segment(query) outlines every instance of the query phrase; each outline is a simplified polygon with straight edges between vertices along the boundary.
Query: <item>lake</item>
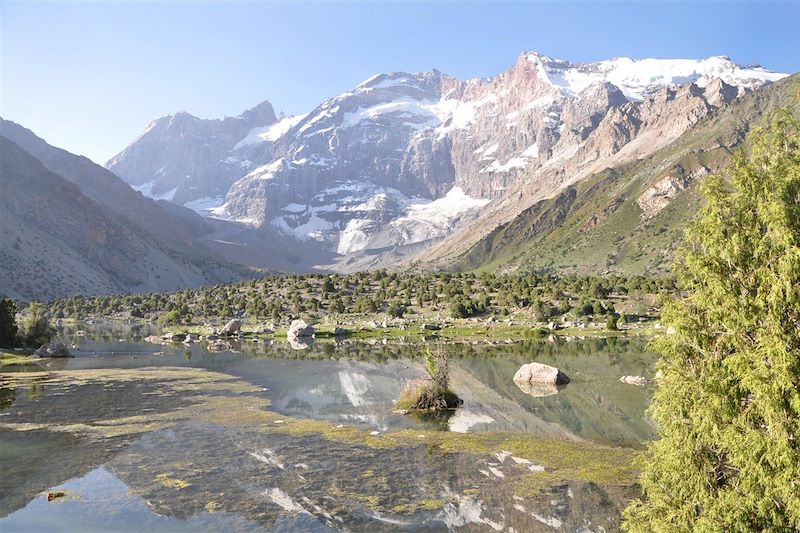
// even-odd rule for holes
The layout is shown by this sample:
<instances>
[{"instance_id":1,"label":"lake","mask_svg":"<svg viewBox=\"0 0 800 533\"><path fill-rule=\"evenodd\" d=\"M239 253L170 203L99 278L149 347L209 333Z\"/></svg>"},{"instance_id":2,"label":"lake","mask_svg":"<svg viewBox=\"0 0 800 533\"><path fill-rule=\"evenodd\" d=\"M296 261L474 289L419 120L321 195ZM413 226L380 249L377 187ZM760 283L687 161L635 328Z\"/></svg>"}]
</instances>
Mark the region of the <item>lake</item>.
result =
<instances>
[{"instance_id":1,"label":"lake","mask_svg":"<svg viewBox=\"0 0 800 533\"><path fill-rule=\"evenodd\" d=\"M258 531L401 530L618 531L620 511L637 492L630 460L657 431L645 414L651 388L620 383L621 375L652 376L654 357L641 339L616 339L426 342L399 339L319 341L301 349L276 340L234 342L228 351L210 352L204 343L159 345L142 341L151 331L119 324L100 324L78 337L70 327L59 330L60 338L79 347L71 358L0 368L0 531L188 531L211 530ZM420 357L426 349L449 355L451 386L465 402L454 412L424 417L393 413L393 402L407 382L425 376ZM518 367L531 360L557 366L572 379L568 386L522 389L511 380Z\"/></svg>"}]
</instances>

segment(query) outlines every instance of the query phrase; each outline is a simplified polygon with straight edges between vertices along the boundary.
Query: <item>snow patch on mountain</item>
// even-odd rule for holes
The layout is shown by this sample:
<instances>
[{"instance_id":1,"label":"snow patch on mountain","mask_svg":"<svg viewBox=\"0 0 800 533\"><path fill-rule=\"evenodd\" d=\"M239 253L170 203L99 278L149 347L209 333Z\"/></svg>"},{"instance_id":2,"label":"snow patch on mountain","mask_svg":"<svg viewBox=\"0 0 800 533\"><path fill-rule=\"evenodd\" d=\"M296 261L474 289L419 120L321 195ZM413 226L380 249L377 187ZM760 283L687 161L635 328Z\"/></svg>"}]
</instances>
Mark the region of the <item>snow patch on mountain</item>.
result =
<instances>
[{"instance_id":1,"label":"snow patch on mountain","mask_svg":"<svg viewBox=\"0 0 800 533\"><path fill-rule=\"evenodd\" d=\"M396 222L401 223L405 220L425 221L443 227L451 224L453 220L459 217L468 211L480 208L489 203L488 199L473 198L466 194L461 187L455 186L444 196L436 200L426 201L410 204L407 209L407 215Z\"/></svg>"},{"instance_id":2,"label":"snow patch on mountain","mask_svg":"<svg viewBox=\"0 0 800 533\"><path fill-rule=\"evenodd\" d=\"M365 121L378 122L384 115L392 115L407 119L405 125L418 129L435 126L441 123L441 118L436 112L436 102L428 100L417 100L409 98L401 98L367 107L360 107L354 112L345 113L340 126L342 128L348 128L356 126Z\"/></svg>"},{"instance_id":3,"label":"snow patch on mountain","mask_svg":"<svg viewBox=\"0 0 800 533\"><path fill-rule=\"evenodd\" d=\"M493 160L490 165L483 169L483 172L488 173L503 173L508 172L514 169L523 169L527 167L529 163L524 157L512 157L505 164L500 164L498 160Z\"/></svg>"},{"instance_id":4,"label":"snow patch on mountain","mask_svg":"<svg viewBox=\"0 0 800 533\"><path fill-rule=\"evenodd\" d=\"M209 197L205 197L184 203L184 207L193 210L202 216L211 216L212 211L221 207L224 203L224 197L217 197L213 198Z\"/></svg>"},{"instance_id":5,"label":"snow patch on mountain","mask_svg":"<svg viewBox=\"0 0 800 533\"><path fill-rule=\"evenodd\" d=\"M369 238L368 231L372 229L373 221L365 219L352 219L347 224L341 233L337 247L337 254L344 255L356 251L362 250L367 247Z\"/></svg>"},{"instance_id":6,"label":"snow patch on mountain","mask_svg":"<svg viewBox=\"0 0 800 533\"><path fill-rule=\"evenodd\" d=\"M288 132L289 130L303 120L307 115L303 114L301 115L289 116L284 118L273 124L261 127L257 127L250 130L251 131L233 147L234 152L246 146L267 142L275 142Z\"/></svg>"},{"instance_id":7,"label":"snow patch on mountain","mask_svg":"<svg viewBox=\"0 0 800 533\"><path fill-rule=\"evenodd\" d=\"M390 223L390 227L398 237L398 242L402 244L412 244L443 236L452 232L455 227L465 215L473 213L488 204L490 200L473 198L466 194L460 187L455 186L444 197L432 201L423 199L419 199L407 206L405 215L397 218Z\"/></svg>"},{"instance_id":8,"label":"snow patch on mountain","mask_svg":"<svg viewBox=\"0 0 800 533\"><path fill-rule=\"evenodd\" d=\"M397 189L379 186L371 183L343 182L320 192L307 204L289 203L281 209L282 215L270 219L270 224L286 235L302 241L313 240L325 243L338 253L344 255L376 246L390 246L416 243L449 234L465 215L472 213L486 205L490 200L469 197L460 187L454 187L443 197L435 200L415 197L409 198Z\"/></svg>"},{"instance_id":9,"label":"snow patch on mountain","mask_svg":"<svg viewBox=\"0 0 800 533\"><path fill-rule=\"evenodd\" d=\"M269 180L274 178L276 174L286 167L286 162L282 157L270 163L259 167L242 178L242 180Z\"/></svg>"},{"instance_id":10,"label":"snow patch on mountain","mask_svg":"<svg viewBox=\"0 0 800 533\"><path fill-rule=\"evenodd\" d=\"M537 158L539 154L538 144L534 142L534 143L527 148L521 153L522 157Z\"/></svg>"},{"instance_id":11,"label":"snow patch on mountain","mask_svg":"<svg viewBox=\"0 0 800 533\"><path fill-rule=\"evenodd\" d=\"M132 188L143 195L154 200L161 200L172 201L177 191L177 186L164 193L157 194L152 191L153 187L156 185L156 181L154 180L137 185L131 185Z\"/></svg>"}]
</instances>

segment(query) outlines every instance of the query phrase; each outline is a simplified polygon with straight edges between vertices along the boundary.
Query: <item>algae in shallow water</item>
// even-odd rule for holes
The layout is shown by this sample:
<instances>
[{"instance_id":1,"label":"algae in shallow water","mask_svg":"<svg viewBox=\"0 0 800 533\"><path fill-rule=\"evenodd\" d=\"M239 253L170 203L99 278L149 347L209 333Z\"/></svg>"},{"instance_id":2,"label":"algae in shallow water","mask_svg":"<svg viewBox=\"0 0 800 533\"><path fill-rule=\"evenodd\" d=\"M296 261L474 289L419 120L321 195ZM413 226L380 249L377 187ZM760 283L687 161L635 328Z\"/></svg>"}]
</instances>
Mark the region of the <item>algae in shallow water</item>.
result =
<instances>
[{"instance_id":1,"label":"algae in shallow water","mask_svg":"<svg viewBox=\"0 0 800 533\"><path fill-rule=\"evenodd\" d=\"M183 489L192 485L189 482L173 477L171 472L167 473L163 473L156 476L156 481L166 487L178 489Z\"/></svg>"},{"instance_id":2,"label":"algae in shallow water","mask_svg":"<svg viewBox=\"0 0 800 533\"><path fill-rule=\"evenodd\" d=\"M20 365L31 365L36 364L37 360L27 355L23 355L15 353L7 352L0 352L0 368L5 366Z\"/></svg>"},{"instance_id":3,"label":"algae in shallow water","mask_svg":"<svg viewBox=\"0 0 800 533\"><path fill-rule=\"evenodd\" d=\"M132 402L127 396L128 417L116 409L110 410L116 417L104 419L103 405L95 406L92 412L63 409L55 413L44 408L28 407L30 418L6 419L2 427L19 430L46 429L111 438L154 431L188 420L203 421L225 426L254 428L258 432L299 436L320 435L327 440L379 449L424 445L444 452L488 455L506 452L519 459L533 462L544 467L545 471L527 474L518 482L520 489L528 492L546 485L569 480L594 482L601 484L634 484L637 474L631 462L637 454L635 450L509 433L462 433L416 430L393 431L376 435L355 427L319 420L291 418L268 410L269 402L263 395L262 389L230 375L200 369L163 367L131 370L107 369L0 374L0 382L6 386L24 385L34 379L60 387L81 397L80 388L132 382L139 382L143 403ZM92 413L96 416L90 420L69 418ZM144 415L140 414L143 407L153 410ZM165 477L163 482L171 482L172 478Z\"/></svg>"}]
</instances>

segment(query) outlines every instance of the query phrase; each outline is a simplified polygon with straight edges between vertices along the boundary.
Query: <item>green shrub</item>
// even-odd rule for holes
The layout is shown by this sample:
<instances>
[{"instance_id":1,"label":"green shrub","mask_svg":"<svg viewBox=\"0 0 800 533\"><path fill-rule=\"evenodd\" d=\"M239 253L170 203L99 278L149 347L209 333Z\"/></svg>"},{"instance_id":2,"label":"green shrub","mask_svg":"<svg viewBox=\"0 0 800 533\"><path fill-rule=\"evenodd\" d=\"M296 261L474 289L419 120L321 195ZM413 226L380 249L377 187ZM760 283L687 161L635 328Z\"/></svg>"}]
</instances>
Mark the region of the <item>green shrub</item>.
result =
<instances>
[{"instance_id":1,"label":"green shrub","mask_svg":"<svg viewBox=\"0 0 800 533\"><path fill-rule=\"evenodd\" d=\"M41 303L35 302L29 305L24 313L20 337L23 343L29 347L39 347L48 343L53 333L53 329L50 325L47 317L45 308Z\"/></svg>"},{"instance_id":2,"label":"green shrub","mask_svg":"<svg viewBox=\"0 0 800 533\"><path fill-rule=\"evenodd\" d=\"M456 407L462 403L456 394L449 389L449 362L447 356L443 353L434 354L429 350L425 353L424 365L430 379L416 380L405 387L396 403L398 409L406 411L418 411L451 409Z\"/></svg>"}]
</instances>

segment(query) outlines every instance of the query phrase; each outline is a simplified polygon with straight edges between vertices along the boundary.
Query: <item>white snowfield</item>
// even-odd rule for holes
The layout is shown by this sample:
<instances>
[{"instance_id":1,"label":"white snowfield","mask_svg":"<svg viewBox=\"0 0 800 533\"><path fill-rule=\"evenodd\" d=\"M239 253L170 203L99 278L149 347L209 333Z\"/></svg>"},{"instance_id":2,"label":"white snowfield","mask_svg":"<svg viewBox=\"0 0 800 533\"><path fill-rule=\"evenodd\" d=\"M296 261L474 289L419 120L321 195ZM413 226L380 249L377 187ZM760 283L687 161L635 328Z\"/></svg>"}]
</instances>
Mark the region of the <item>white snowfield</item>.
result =
<instances>
[{"instance_id":1,"label":"white snowfield","mask_svg":"<svg viewBox=\"0 0 800 533\"><path fill-rule=\"evenodd\" d=\"M302 114L303 115L288 116L270 125L266 126L253 128L247 135L234 146L234 151L250 145L266 142L274 142L280 139L284 135L293 127L303 120L308 115Z\"/></svg>"},{"instance_id":2,"label":"white snowfield","mask_svg":"<svg viewBox=\"0 0 800 533\"><path fill-rule=\"evenodd\" d=\"M490 200L473 198L464 193L460 187L453 187L444 197L434 200L423 198L408 198L396 189L375 186L371 184L345 183L320 192L308 205L292 203L282 207L283 214L270 220L270 224L280 230L286 235L302 241L311 239L335 244L337 253L344 255L362 250L368 247L371 235L378 224L373 220L375 213L390 212L396 216L387 226L392 240L386 244L411 244L446 235L451 232L463 217L478 210L487 204ZM219 210L216 214L225 216L224 210ZM241 220L238 222L247 223L252 221Z\"/></svg>"}]
</instances>

